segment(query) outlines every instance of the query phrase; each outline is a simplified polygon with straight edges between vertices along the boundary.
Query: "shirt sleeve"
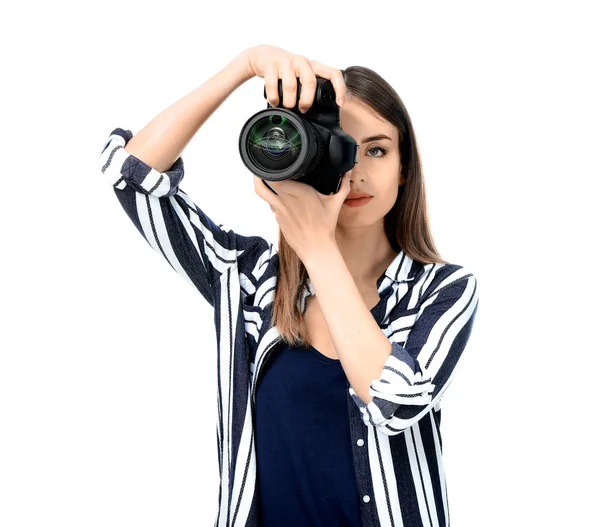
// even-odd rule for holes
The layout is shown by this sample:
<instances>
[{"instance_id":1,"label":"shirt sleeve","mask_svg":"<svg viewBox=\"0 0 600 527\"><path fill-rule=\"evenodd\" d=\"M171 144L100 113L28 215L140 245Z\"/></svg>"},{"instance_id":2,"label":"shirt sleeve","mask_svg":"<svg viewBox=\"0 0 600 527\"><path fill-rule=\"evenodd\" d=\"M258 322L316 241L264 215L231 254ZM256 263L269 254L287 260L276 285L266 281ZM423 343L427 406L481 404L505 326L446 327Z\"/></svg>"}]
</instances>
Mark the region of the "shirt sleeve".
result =
<instances>
[{"instance_id":1,"label":"shirt sleeve","mask_svg":"<svg viewBox=\"0 0 600 527\"><path fill-rule=\"evenodd\" d=\"M100 154L101 171L113 186L116 195L125 212L149 245L168 262L171 267L202 294L205 299L214 307L213 284L224 273L233 266L251 270L264 252L270 250L270 244L261 236L243 236L214 223L179 186L184 174L183 160L180 156L169 169L161 173L129 153L124 148L133 135L130 130L116 128L111 133ZM249 272L243 276L253 275Z\"/></svg>"},{"instance_id":2,"label":"shirt sleeve","mask_svg":"<svg viewBox=\"0 0 600 527\"><path fill-rule=\"evenodd\" d=\"M381 377L371 383L369 394L374 398L366 405L350 387L350 393L361 412L364 423L368 426L374 426L386 435L397 435L413 425L435 406L447 388L454 375L456 366L468 342L478 307L478 296L477 281L474 275L459 265L457 270L441 281L423 301L419 309L419 314L404 344L392 341L392 351L384 365ZM403 331L393 332L399 336Z\"/></svg>"}]
</instances>

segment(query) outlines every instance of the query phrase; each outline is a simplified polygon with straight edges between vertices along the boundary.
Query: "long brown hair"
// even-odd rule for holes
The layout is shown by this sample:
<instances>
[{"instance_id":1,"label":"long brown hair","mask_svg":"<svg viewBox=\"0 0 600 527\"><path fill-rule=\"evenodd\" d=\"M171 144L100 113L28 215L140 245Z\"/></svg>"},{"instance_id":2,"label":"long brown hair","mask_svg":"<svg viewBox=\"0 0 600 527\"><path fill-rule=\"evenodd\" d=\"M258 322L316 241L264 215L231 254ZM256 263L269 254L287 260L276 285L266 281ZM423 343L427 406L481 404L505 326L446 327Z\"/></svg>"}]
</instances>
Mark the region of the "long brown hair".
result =
<instances>
[{"instance_id":1,"label":"long brown hair","mask_svg":"<svg viewBox=\"0 0 600 527\"><path fill-rule=\"evenodd\" d=\"M384 227L386 235L393 249L398 253L402 250L413 259L423 263L448 263L440 257L433 240L429 223L425 187L420 156L411 120L399 94L378 74L369 68L360 66L352 66L342 70L347 90L347 96L358 99L386 120L396 126L399 132L399 144L402 174L407 182L399 188L397 200L384 219ZM305 290L308 274L303 263L287 242L279 228L278 247L279 271L276 287L272 318L272 324L277 326L283 341L290 345L305 347L309 345L307 328L299 305Z\"/></svg>"}]
</instances>

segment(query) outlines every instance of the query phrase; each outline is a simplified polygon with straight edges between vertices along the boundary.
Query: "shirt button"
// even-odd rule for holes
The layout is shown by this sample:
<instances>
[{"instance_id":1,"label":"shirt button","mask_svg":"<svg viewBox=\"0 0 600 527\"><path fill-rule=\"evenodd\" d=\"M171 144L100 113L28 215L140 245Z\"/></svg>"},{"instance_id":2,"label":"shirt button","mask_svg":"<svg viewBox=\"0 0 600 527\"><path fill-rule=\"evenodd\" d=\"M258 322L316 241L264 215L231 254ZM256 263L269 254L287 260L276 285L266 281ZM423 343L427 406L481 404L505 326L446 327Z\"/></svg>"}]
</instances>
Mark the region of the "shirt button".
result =
<instances>
[{"instance_id":1,"label":"shirt button","mask_svg":"<svg viewBox=\"0 0 600 527\"><path fill-rule=\"evenodd\" d=\"M358 447L359 446L363 446L364 445L364 441L363 439L359 439L357 442Z\"/></svg>"},{"instance_id":2,"label":"shirt button","mask_svg":"<svg viewBox=\"0 0 600 527\"><path fill-rule=\"evenodd\" d=\"M363 500L366 504L367 503L370 501L370 496L366 495L364 497L363 495Z\"/></svg>"}]
</instances>

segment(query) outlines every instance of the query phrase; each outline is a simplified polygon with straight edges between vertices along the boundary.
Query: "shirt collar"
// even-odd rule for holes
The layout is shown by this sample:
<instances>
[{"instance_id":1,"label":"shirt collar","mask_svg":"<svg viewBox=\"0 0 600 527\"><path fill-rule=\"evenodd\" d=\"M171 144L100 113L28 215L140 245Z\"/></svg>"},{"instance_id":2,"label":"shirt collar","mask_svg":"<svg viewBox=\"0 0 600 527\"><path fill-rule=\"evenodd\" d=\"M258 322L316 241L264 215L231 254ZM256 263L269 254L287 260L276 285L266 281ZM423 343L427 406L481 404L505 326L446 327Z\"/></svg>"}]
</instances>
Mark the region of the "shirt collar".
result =
<instances>
[{"instance_id":1,"label":"shirt collar","mask_svg":"<svg viewBox=\"0 0 600 527\"><path fill-rule=\"evenodd\" d=\"M415 265L415 269L413 271L413 264L414 260L406 253L401 249L384 273L379 279L380 281L384 275L396 282L401 282L413 280L418 270Z\"/></svg>"}]
</instances>

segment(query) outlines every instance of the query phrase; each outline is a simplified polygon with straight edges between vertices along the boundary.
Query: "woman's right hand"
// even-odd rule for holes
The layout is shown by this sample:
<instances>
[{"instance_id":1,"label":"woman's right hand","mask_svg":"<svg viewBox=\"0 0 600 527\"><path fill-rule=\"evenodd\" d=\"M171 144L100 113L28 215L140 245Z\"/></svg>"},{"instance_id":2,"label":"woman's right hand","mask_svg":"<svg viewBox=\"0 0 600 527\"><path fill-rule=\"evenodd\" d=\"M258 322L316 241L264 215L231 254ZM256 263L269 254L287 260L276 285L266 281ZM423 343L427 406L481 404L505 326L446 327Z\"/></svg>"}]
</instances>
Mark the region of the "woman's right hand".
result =
<instances>
[{"instance_id":1,"label":"woman's right hand","mask_svg":"<svg viewBox=\"0 0 600 527\"><path fill-rule=\"evenodd\" d=\"M316 76L328 79L332 82L336 93L336 101L339 106L343 106L346 88L341 70L324 65L300 55L295 55L275 46L267 45L261 45L247 49L249 67L253 74L265 80L267 99L274 108L279 105L278 80L282 78L283 98L283 107L294 108L296 104L297 77L299 77L302 88L298 107L300 111L306 111L313 103L316 90Z\"/></svg>"}]
</instances>

